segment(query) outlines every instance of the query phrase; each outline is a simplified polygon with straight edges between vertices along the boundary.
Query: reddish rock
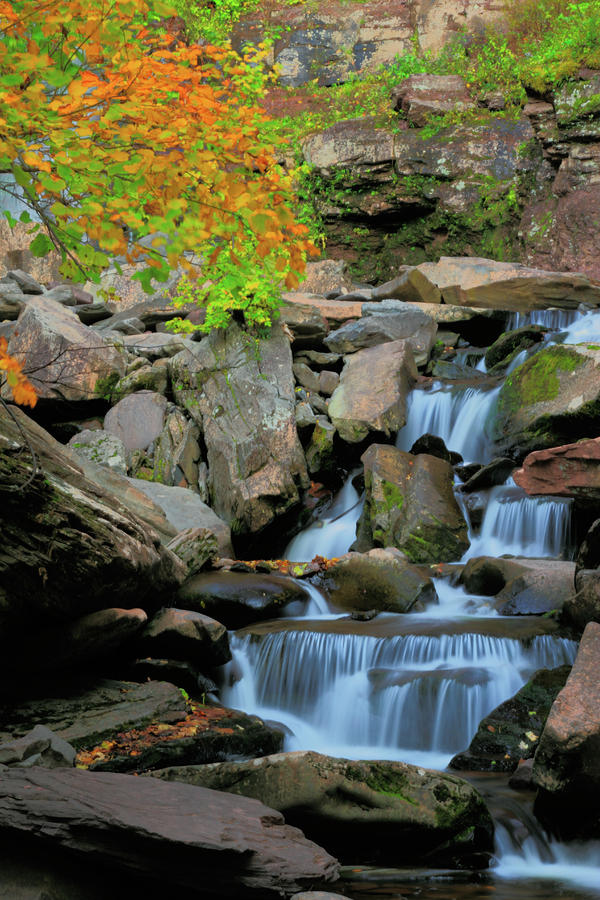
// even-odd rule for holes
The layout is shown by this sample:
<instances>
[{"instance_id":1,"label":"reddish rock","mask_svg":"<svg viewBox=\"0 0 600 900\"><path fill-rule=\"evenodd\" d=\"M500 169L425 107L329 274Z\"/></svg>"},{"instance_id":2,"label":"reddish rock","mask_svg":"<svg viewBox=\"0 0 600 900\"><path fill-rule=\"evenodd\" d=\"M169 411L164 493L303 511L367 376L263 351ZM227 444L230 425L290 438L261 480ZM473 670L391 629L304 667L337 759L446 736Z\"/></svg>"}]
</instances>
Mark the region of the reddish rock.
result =
<instances>
[{"instance_id":1,"label":"reddish rock","mask_svg":"<svg viewBox=\"0 0 600 900\"><path fill-rule=\"evenodd\" d=\"M600 623L600 571L596 570L582 569L577 572L575 585L576 589L576 594L566 600L562 612L562 620L582 632L590 622Z\"/></svg>"},{"instance_id":2,"label":"reddish rock","mask_svg":"<svg viewBox=\"0 0 600 900\"><path fill-rule=\"evenodd\" d=\"M544 450L534 451L526 457L521 468L514 472L513 477L516 483L530 495L551 495L565 497L584 497L588 500L600 500L600 438L595 438Z\"/></svg>"},{"instance_id":3,"label":"reddish rock","mask_svg":"<svg viewBox=\"0 0 600 900\"><path fill-rule=\"evenodd\" d=\"M474 108L475 104L471 98L462 77L454 75L447 76L419 74L410 76L393 90L392 97L395 109L405 112L410 123L418 127L424 126L432 115L440 115L451 111Z\"/></svg>"}]
</instances>

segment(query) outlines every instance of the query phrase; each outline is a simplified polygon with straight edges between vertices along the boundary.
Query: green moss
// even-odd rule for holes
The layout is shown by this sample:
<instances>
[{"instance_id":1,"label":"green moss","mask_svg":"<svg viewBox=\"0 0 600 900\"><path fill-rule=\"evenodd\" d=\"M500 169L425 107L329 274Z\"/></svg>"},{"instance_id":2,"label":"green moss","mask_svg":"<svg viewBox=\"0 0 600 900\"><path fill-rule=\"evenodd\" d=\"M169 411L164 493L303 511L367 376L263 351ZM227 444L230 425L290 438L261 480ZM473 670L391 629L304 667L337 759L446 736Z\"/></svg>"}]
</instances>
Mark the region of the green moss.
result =
<instances>
[{"instance_id":1,"label":"green moss","mask_svg":"<svg viewBox=\"0 0 600 900\"><path fill-rule=\"evenodd\" d=\"M404 497L399 487L399 486L387 481L382 481L381 486L383 495L384 507L387 512L394 510L401 510L404 504Z\"/></svg>"},{"instance_id":2,"label":"green moss","mask_svg":"<svg viewBox=\"0 0 600 900\"><path fill-rule=\"evenodd\" d=\"M520 366L506 379L499 396L497 416L499 422L505 422L519 411L556 398L560 389L560 374L573 372L587 361L574 350L564 346L554 346L535 355Z\"/></svg>"},{"instance_id":3,"label":"green moss","mask_svg":"<svg viewBox=\"0 0 600 900\"><path fill-rule=\"evenodd\" d=\"M385 764L371 763L368 768L368 772L365 777L365 772L349 766L346 770L346 777L351 780L361 782L377 793L400 799L414 806L418 805L416 800L408 795L410 785L408 777L402 773L388 768Z\"/></svg>"},{"instance_id":4,"label":"green moss","mask_svg":"<svg viewBox=\"0 0 600 900\"><path fill-rule=\"evenodd\" d=\"M102 398L108 401L111 401L116 386L120 379L119 375L115 370L108 375L97 380L95 388L95 393L97 397Z\"/></svg>"}]
</instances>

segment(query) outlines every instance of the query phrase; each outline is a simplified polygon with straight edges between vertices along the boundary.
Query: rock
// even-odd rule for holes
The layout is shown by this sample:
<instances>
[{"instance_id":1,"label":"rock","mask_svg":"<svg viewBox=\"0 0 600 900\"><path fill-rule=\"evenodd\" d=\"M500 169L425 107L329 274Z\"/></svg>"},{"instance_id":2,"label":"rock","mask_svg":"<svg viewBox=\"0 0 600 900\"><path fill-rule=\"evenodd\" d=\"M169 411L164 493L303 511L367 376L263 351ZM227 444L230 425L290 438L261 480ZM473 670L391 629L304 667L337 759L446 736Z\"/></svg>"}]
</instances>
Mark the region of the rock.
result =
<instances>
[{"instance_id":1,"label":"rock","mask_svg":"<svg viewBox=\"0 0 600 900\"><path fill-rule=\"evenodd\" d=\"M341 365L342 359L339 354L309 350L302 350L294 356L295 362L304 362L311 366L314 371L320 371L326 368L336 368Z\"/></svg>"},{"instance_id":2,"label":"rock","mask_svg":"<svg viewBox=\"0 0 600 900\"><path fill-rule=\"evenodd\" d=\"M320 371L319 380L319 393L327 397L332 395L339 384L340 380L339 373L327 370Z\"/></svg>"},{"instance_id":3,"label":"rock","mask_svg":"<svg viewBox=\"0 0 600 900\"><path fill-rule=\"evenodd\" d=\"M538 810L544 819L560 822L562 833L577 833L598 837L600 833L600 821L598 817L598 803L600 795L600 757L598 750L600 735L600 624L590 622L584 631L575 663L565 686L558 695L552 707L540 739L534 762L533 781L540 790Z\"/></svg>"},{"instance_id":4,"label":"rock","mask_svg":"<svg viewBox=\"0 0 600 900\"><path fill-rule=\"evenodd\" d=\"M600 519L596 519L591 525L579 549L576 564L577 570L582 569L592 569L600 567Z\"/></svg>"},{"instance_id":5,"label":"rock","mask_svg":"<svg viewBox=\"0 0 600 900\"><path fill-rule=\"evenodd\" d=\"M576 594L571 593L565 599L562 609L561 621L582 632L590 622L600 623L600 572L593 570L582 569L577 572L575 583Z\"/></svg>"},{"instance_id":6,"label":"rock","mask_svg":"<svg viewBox=\"0 0 600 900\"><path fill-rule=\"evenodd\" d=\"M231 659L227 630L221 623L200 613L181 609L170 608L163 609L150 620L139 637L139 644L143 655L154 657L162 657L195 662L202 666L210 667L222 665Z\"/></svg>"},{"instance_id":7,"label":"rock","mask_svg":"<svg viewBox=\"0 0 600 900\"><path fill-rule=\"evenodd\" d=\"M557 446L579 436L585 437L594 429L600 397L600 349L594 349L594 345L579 345L570 346L558 345L543 349L516 369L506 380L501 389L492 426L492 435L499 448L508 455L518 454L521 459L529 452Z\"/></svg>"},{"instance_id":8,"label":"rock","mask_svg":"<svg viewBox=\"0 0 600 900\"><path fill-rule=\"evenodd\" d=\"M130 394L143 391L164 394L167 392L168 382L168 374L166 368L162 367L158 367L147 364L127 374L117 382L112 392L112 397L113 401L121 400Z\"/></svg>"},{"instance_id":9,"label":"rock","mask_svg":"<svg viewBox=\"0 0 600 900\"><path fill-rule=\"evenodd\" d=\"M25 367L40 399L46 401L87 401L103 397L124 374L124 360L119 352L100 338L94 331L83 325L71 310L42 297L31 297L19 318L18 323L9 343L9 353L19 360L26 363Z\"/></svg>"},{"instance_id":10,"label":"rock","mask_svg":"<svg viewBox=\"0 0 600 900\"><path fill-rule=\"evenodd\" d=\"M172 357L186 348L189 344L193 343L190 339L180 334L168 333L147 333L141 334L119 335L125 348L131 353L150 361L154 361L167 357Z\"/></svg>"},{"instance_id":11,"label":"rock","mask_svg":"<svg viewBox=\"0 0 600 900\"><path fill-rule=\"evenodd\" d=\"M153 480L162 484L190 489L199 492L200 462L201 464L200 433L198 426L189 420L180 409L171 407L166 417L163 428L155 443L154 456Z\"/></svg>"},{"instance_id":12,"label":"rock","mask_svg":"<svg viewBox=\"0 0 600 900\"><path fill-rule=\"evenodd\" d=\"M147 657L133 661L126 669L126 677L131 680L142 683L150 681L167 681L184 690L193 697L205 695L213 695L218 692L218 688L214 681L202 673L198 666L186 661L166 659L155 659Z\"/></svg>"},{"instance_id":13,"label":"rock","mask_svg":"<svg viewBox=\"0 0 600 900\"><path fill-rule=\"evenodd\" d=\"M21 312L24 308L29 298L23 294L16 284L8 284L0 283L0 320L8 320L12 321L16 320Z\"/></svg>"},{"instance_id":14,"label":"rock","mask_svg":"<svg viewBox=\"0 0 600 900\"><path fill-rule=\"evenodd\" d=\"M93 687L74 685L63 689L46 686L44 699L20 700L3 703L0 719L0 738L4 740L25 735L36 723L44 724L64 740L72 743L75 748L92 747L123 730L142 727L151 722L177 722L186 716L186 704L180 690L165 682L148 682L142 684L104 679L97 682Z\"/></svg>"},{"instance_id":15,"label":"rock","mask_svg":"<svg viewBox=\"0 0 600 900\"><path fill-rule=\"evenodd\" d=\"M526 790L530 791L534 790L533 780L533 758L520 760L518 765L515 771L509 779L508 786L514 790Z\"/></svg>"},{"instance_id":16,"label":"rock","mask_svg":"<svg viewBox=\"0 0 600 900\"><path fill-rule=\"evenodd\" d=\"M127 450L120 437L103 430L92 430L84 429L70 439L68 445L79 456L85 457L98 465L105 466L122 475L127 476Z\"/></svg>"},{"instance_id":17,"label":"rock","mask_svg":"<svg viewBox=\"0 0 600 900\"><path fill-rule=\"evenodd\" d=\"M387 547L393 546L403 551L412 563L432 563L451 561L460 558L469 546L466 523L458 507L452 490L453 474L450 464L438 458L424 454L413 456L391 446L372 444L362 456L365 472L366 501L359 525L358 550L366 544Z\"/></svg>"},{"instance_id":18,"label":"rock","mask_svg":"<svg viewBox=\"0 0 600 900\"><path fill-rule=\"evenodd\" d=\"M351 289L352 281L347 269L345 260L323 259L315 262L307 262L302 287L303 291L325 295L330 292L335 291L339 294L345 293Z\"/></svg>"},{"instance_id":19,"label":"rock","mask_svg":"<svg viewBox=\"0 0 600 900\"><path fill-rule=\"evenodd\" d=\"M304 891L294 895L290 900L351 900L347 896L335 893L319 891Z\"/></svg>"},{"instance_id":20,"label":"rock","mask_svg":"<svg viewBox=\"0 0 600 900\"><path fill-rule=\"evenodd\" d=\"M414 566L399 551L391 549L375 549L366 554L350 553L343 556L326 569L320 579L321 586L326 590L331 604L344 611L357 611L372 610L399 613L405 613L437 600L436 592L431 579Z\"/></svg>"},{"instance_id":21,"label":"rock","mask_svg":"<svg viewBox=\"0 0 600 900\"><path fill-rule=\"evenodd\" d=\"M168 549L180 558L186 567L188 578L199 573L208 563L223 557L232 557L233 551L231 546L229 529L223 522L218 534L209 528L191 528L181 531L168 544Z\"/></svg>"},{"instance_id":22,"label":"rock","mask_svg":"<svg viewBox=\"0 0 600 900\"><path fill-rule=\"evenodd\" d=\"M259 531L299 501L299 488L308 486L308 477L302 448L297 435L294 414L295 403L291 353L288 339L280 326L274 326L267 339L256 340L247 336L236 324L227 329L212 332L207 338L173 359L171 371L174 394L178 403L185 407L202 429L207 451L211 495L216 513L230 524L234 533L251 533Z\"/></svg>"},{"instance_id":23,"label":"rock","mask_svg":"<svg viewBox=\"0 0 600 900\"><path fill-rule=\"evenodd\" d=\"M532 452L523 460L522 467L513 473L513 477L516 483L530 495L548 495L577 498L587 501L600 501L600 438L597 438Z\"/></svg>"},{"instance_id":24,"label":"rock","mask_svg":"<svg viewBox=\"0 0 600 900\"><path fill-rule=\"evenodd\" d=\"M285 296L289 305L282 308L280 314L280 321L290 330L295 348L306 348L321 347L324 338L330 329L328 323L317 303L303 302L311 296L303 293L298 295L298 302L289 303L297 296ZM319 301L323 298L314 298Z\"/></svg>"},{"instance_id":25,"label":"rock","mask_svg":"<svg viewBox=\"0 0 600 900\"><path fill-rule=\"evenodd\" d=\"M304 401L296 404L295 411L296 425L299 431L314 427L317 421L317 418L313 412L309 403Z\"/></svg>"},{"instance_id":26,"label":"rock","mask_svg":"<svg viewBox=\"0 0 600 900\"><path fill-rule=\"evenodd\" d=\"M223 556L231 556L233 552L231 546L231 535L229 527L209 506L201 501L198 495L184 488L167 486L159 483L146 481L141 479L127 479L130 484L148 497L164 511L168 520L175 528L178 533L187 529L204 528L213 533L217 538L219 554Z\"/></svg>"},{"instance_id":27,"label":"rock","mask_svg":"<svg viewBox=\"0 0 600 900\"><path fill-rule=\"evenodd\" d=\"M459 581L465 588L468 593L487 596L493 596L499 593L508 582L522 574L525 570L525 561L491 557L473 557L467 561L459 577Z\"/></svg>"},{"instance_id":28,"label":"rock","mask_svg":"<svg viewBox=\"0 0 600 900\"><path fill-rule=\"evenodd\" d=\"M575 308L582 302L595 306L600 305L600 284L595 284L585 276L568 272L552 272L527 267L519 264L472 257L441 257L438 263L423 263L417 268L440 289L444 302L475 307L507 309L523 312L547 307Z\"/></svg>"},{"instance_id":29,"label":"rock","mask_svg":"<svg viewBox=\"0 0 600 900\"><path fill-rule=\"evenodd\" d=\"M44 289L35 278L26 272L20 269L14 269L7 272L7 277L17 284L19 288L24 294L35 295L44 294Z\"/></svg>"},{"instance_id":30,"label":"rock","mask_svg":"<svg viewBox=\"0 0 600 900\"><path fill-rule=\"evenodd\" d=\"M371 297L372 301L379 301L390 299L411 303L420 302L428 304L440 304L442 298L439 290L417 267L407 267L406 271L393 280L380 285L373 289Z\"/></svg>"},{"instance_id":31,"label":"rock","mask_svg":"<svg viewBox=\"0 0 600 900\"><path fill-rule=\"evenodd\" d=\"M382 345L358 351L346 360L340 382L329 402L329 416L342 439L350 443L359 443L371 432L381 432L388 436L400 429L406 422L406 404L408 393L417 375L410 345L405 341L393 341ZM372 384L377 384L378 388L374 395Z\"/></svg>"},{"instance_id":32,"label":"rock","mask_svg":"<svg viewBox=\"0 0 600 900\"><path fill-rule=\"evenodd\" d=\"M510 699L501 704L481 721L468 749L454 756L449 765L455 769L476 771L515 772L520 760L533 758L545 723L555 699L564 686L570 671L570 666L562 666L551 670L543 669L535 673L527 683Z\"/></svg>"},{"instance_id":33,"label":"rock","mask_svg":"<svg viewBox=\"0 0 600 900\"><path fill-rule=\"evenodd\" d=\"M2 557L0 564L0 633L6 627L21 627L35 619L36 627L69 621L106 607L107 603L126 605L134 595L137 602L152 607L174 590L184 578L183 566L174 555L161 546L158 534L124 506L126 498L101 486L101 478L107 483L127 484L121 477L84 460L55 440L17 408L10 410L16 421L0 408L0 483L21 488L15 491L4 491L0 512L0 525L2 533ZM30 482L32 464L25 438L31 443L41 470ZM92 470L99 474L99 481L93 481L85 474Z\"/></svg>"},{"instance_id":34,"label":"rock","mask_svg":"<svg viewBox=\"0 0 600 900\"><path fill-rule=\"evenodd\" d=\"M166 399L163 395L150 391L142 391L129 395L112 407L106 415L104 423L105 430L119 437L128 450L145 449L160 435L163 427L167 405Z\"/></svg>"},{"instance_id":35,"label":"rock","mask_svg":"<svg viewBox=\"0 0 600 900\"><path fill-rule=\"evenodd\" d=\"M432 115L441 115L453 111L461 111L475 108L475 103L471 98L462 77L453 75L438 75L418 74L411 75L393 89L392 98L394 108L405 113L409 122L416 127L421 127L427 124Z\"/></svg>"},{"instance_id":36,"label":"rock","mask_svg":"<svg viewBox=\"0 0 600 900\"><path fill-rule=\"evenodd\" d=\"M158 772L154 776L168 781L179 780L245 796L260 797L284 813L287 821L300 825L307 834L319 839L345 862L360 863L417 864L466 866L486 864L483 860L492 847L493 828L489 814L479 794L459 778L398 762L376 761L353 761L333 758L309 751L297 751L254 760L248 764L236 762Z\"/></svg>"},{"instance_id":37,"label":"rock","mask_svg":"<svg viewBox=\"0 0 600 900\"><path fill-rule=\"evenodd\" d=\"M309 594L292 579L278 575L243 574L231 572L219 572L194 576L183 585L177 596L177 605L185 609L196 609L214 617L231 629L242 627L253 622L278 617L288 605L296 601L307 602Z\"/></svg>"},{"instance_id":38,"label":"rock","mask_svg":"<svg viewBox=\"0 0 600 900\"><path fill-rule=\"evenodd\" d=\"M27 734L22 737L11 742L0 744L0 765L5 765L17 768L26 768L32 766L38 766L49 768L73 767L75 762L75 749L43 725L37 725Z\"/></svg>"},{"instance_id":39,"label":"rock","mask_svg":"<svg viewBox=\"0 0 600 900\"><path fill-rule=\"evenodd\" d=\"M312 475L329 472L333 473L337 471L338 465L334 445L336 433L336 429L326 416L318 415L316 420L309 444L306 450L306 460L308 471Z\"/></svg>"},{"instance_id":40,"label":"rock","mask_svg":"<svg viewBox=\"0 0 600 900\"><path fill-rule=\"evenodd\" d=\"M485 356L485 363L488 371L494 367L500 367L508 366L518 353L533 346L544 340L545 329L541 326L530 325L521 327L501 335L487 350Z\"/></svg>"},{"instance_id":41,"label":"rock","mask_svg":"<svg viewBox=\"0 0 600 900\"><path fill-rule=\"evenodd\" d=\"M116 865L128 871L147 873L157 888L163 883L194 896L274 899L320 882L336 880L339 866L328 854L304 838L300 831L285 825L282 816L255 801L186 785L163 783L154 779L134 779L123 775L72 770L31 770L26 773L18 770L7 772L0 786L0 806L6 837L32 837L50 844L58 858L63 850L86 852L109 868ZM202 886L198 891L198 859L202 859Z\"/></svg>"},{"instance_id":42,"label":"rock","mask_svg":"<svg viewBox=\"0 0 600 900\"><path fill-rule=\"evenodd\" d=\"M510 458L504 457L494 459L486 465L481 467L469 478L464 483L461 488L462 492L469 493L481 490L498 485L502 485L515 469L516 463Z\"/></svg>"},{"instance_id":43,"label":"rock","mask_svg":"<svg viewBox=\"0 0 600 900\"><path fill-rule=\"evenodd\" d=\"M478 309L446 304L424 303L410 303L398 300L388 299L362 304L361 312L364 317L375 315L386 315L408 309L416 310L427 314L431 320L440 327L449 326L462 337L471 343L477 344L481 343L485 344L494 341L503 329L508 314L500 310L488 309Z\"/></svg>"},{"instance_id":44,"label":"rock","mask_svg":"<svg viewBox=\"0 0 600 900\"><path fill-rule=\"evenodd\" d=\"M297 383L305 388L310 393L318 393L320 385L319 376L314 373L305 363L294 363L293 368L294 375Z\"/></svg>"},{"instance_id":45,"label":"rock","mask_svg":"<svg viewBox=\"0 0 600 900\"><path fill-rule=\"evenodd\" d=\"M39 678L40 673L48 674L57 671L79 667L103 658L113 659L143 627L147 620L147 614L141 609L110 608L94 612L63 625L45 628L41 630L34 625L20 633L10 636L10 641L2 649L0 671L28 682Z\"/></svg>"},{"instance_id":46,"label":"rock","mask_svg":"<svg viewBox=\"0 0 600 900\"><path fill-rule=\"evenodd\" d=\"M405 340L413 350L416 365L423 365L427 362L434 343L437 330L435 323L425 314L413 309L405 309L400 312L387 315L378 315L362 318L330 333L324 342L330 350L340 353L353 353L358 350L383 344L392 341Z\"/></svg>"},{"instance_id":47,"label":"rock","mask_svg":"<svg viewBox=\"0 0 600 900\"><path fill-rule=\"evenodd\" d=\"M450 462L450 453L442 439L435 435L427 433L423 435L415 441L409 451L412 455L427 454L449 462Z\"/></svg>"}]
</instances>

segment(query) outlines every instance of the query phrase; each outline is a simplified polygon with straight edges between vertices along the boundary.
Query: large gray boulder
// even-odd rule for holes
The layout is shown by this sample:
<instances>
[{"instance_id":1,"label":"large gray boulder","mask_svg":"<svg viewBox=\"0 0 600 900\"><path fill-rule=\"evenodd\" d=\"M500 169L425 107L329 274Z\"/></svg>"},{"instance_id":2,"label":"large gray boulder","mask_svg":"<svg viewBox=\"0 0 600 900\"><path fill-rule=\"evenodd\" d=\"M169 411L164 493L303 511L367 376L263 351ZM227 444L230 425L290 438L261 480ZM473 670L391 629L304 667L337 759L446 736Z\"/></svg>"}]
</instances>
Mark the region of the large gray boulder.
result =
<instances>
[{"instance_id":1,"label":"large gray boulder","mask_svg":"<svg viewBox=\"0 0 600 900\"><path fill-rule=\"evenodd\" d=\"M234 533L250 533L259 531L299 501L299 487L309 486L306 464L296 429L294 414L295 402L291 352L288 338L280 326L275 326L266 339L253 339L235 324L226 329L215 331L207 338L174 357L171 363L172 384L176 399L202 428L207 451L211 494L215 511L229 523Z\"/></svg>"},{"instance_id":2,"label":"large gray boulder","mask_svg":"<svg viewBox=\"0 0 600 900\"><path fill-rule=\"evenodd\" d=\"M160 605L161 599L175 590L184 577L184 567L172 553L162 546L157 533L129 511L119 496L88 478L76 454L61 445L16 407L11 409L14 419L0 407L0 483L10 489L3 491L0 509L0 526L2 533L2 555L0 561L0 634L4 626L41 628L50 623L66 622L110 606L128 606L133 596L137 604ZM122 483L121 477L86 461L84 466L105 472ZM38 468L34 470L30 448L34 451Z\"/></svg>"},{"instance_id":3,"label":"large gray boulder","mask_svg":"<svg viewBox=\"0 0 600 900\"><path fill-rule=\"evenodd\" d=\"M377 862L389 864L427 862L431 865L478 865L486 865L486 855L491 851L493 827L489 813L480 795L469 785L457 777L427 770L399 762L377 761L352 761L334 758L310 751L300 751L264 757L247 763L227 762L198 767L173 768L153 773L155 777L203 786L261 800L284 813L287 821L300 827L346 862L361 863Z\"/></svg>"},{"instance_id":4,"label":"large gray boulder","mask_svg":"<svg viewBox=\"0 0 600 900\"><path fill-rule=\"evenodd\" d=\"M55 301L40 296L30 298L19 318L17 326L9 342L9 353L22 363L41 400L52 401L87 401L104 397L109 394L115 382L125 374L125 357L119 350L106 342L93 330L82 324L76 314Z\"/></svg>"},{"instance_id":5,"label":"large gray boulder","mask_svg":"<svg viewBox=\"0 0 600 900\"><path fill-rule=\"evenodd\" d=\"M365 474L365 503L358 529L357 549L364 550L374 546L399 548L414 563L434 563L454 561L460 558L469 546L467 524L456 502L453 491L453 470L448 462L427 454L412 455L389 445L372 444L362 456Z\"/></svg>"},{"instance_id":6,"label":"large gray boulder","mask_svg":"<svg viewBox=\"0 0 600 900\"><path fill-rule=\"evenodd\" d=\"M154 779L138 779L125 775L61 769L53 770L35 768L27 770L8 770L0 783L0 809L5 837L36 840L41 848L52 847L54 857L78 851L110 871L113 866L152 878L153 889L162 886L165 895L174 890L209 900L220 897L274 900L319 883L337 879L339 868L337 862L319 847L304 838L301 832L285 824L282 815L254 800L187 785L163 783Z\"/></svg>"},{"instance_id":7,"label":"large gray boulder","mask_svg":"<svg viewBox=\"0 0 600 900\"><path fill-rule=\"evenodd\" d=\"M389 436L399 430L406 423L406 405L408 394L418 374L409 342L399 340L360 350L346 359L340 382L331 398L328 409L329 417L342 439L349 443L358 443L365 439L370 432L381 432Z\"/></svg>"},{"instance_id":8,"label":"large gray boulder","mask_svg":"<svg viewBox=\"0 0 600 900\"><path fill-rule=\"evenodd\" d=\"M104 421L104 429L119 438L128 450L145 449L161 434L166 416L167 400L162 394L152 391L144 391L133 393L125 397L109 410Z\"/></svg>"},{"instance_id":9,"label":"large gray boulder","mask_svg":"<svg viewBox=\"0 0 600 900\"><path fill-rule=\"evenodd\" d=\"M365 317L345 325L328 335L324 342L333 353L352 353L358 350L398 340L405 340L412 348L416 365L423 365L427 362L437 333L437 326L427 314L413 308L409 307L398 312Z\"/></svg>"}]
</instances>

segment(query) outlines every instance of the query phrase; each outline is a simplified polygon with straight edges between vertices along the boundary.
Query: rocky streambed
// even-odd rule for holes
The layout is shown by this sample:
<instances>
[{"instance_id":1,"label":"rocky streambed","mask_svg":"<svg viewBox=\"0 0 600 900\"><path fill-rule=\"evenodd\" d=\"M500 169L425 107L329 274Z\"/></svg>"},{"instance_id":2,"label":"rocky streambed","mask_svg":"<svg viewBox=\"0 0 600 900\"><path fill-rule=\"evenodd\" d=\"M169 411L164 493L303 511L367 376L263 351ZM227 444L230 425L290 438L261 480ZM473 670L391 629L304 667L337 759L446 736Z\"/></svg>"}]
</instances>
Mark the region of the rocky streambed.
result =
<instances>
[{"instance_id":1,"label":"rocky streambed","mask_svg":"<svg viewBox=\"0 0 600 900\"><path fill-rule=\"evenodd\" d=\"M307 290L287 296L280 325L258 340L237 325L196 341L161 330L173 311L167 297L147 300L118 312L66 284L48 289L23 271L9 271L0 287L9 352L24 359L41 398L32 419L11 404L0 409L0 648L0 804L4 854L0 884L7 896L94 898L109 889L136 897L177 887L200 897L310 896L313 888L352 897L433 895L446 896L537 896L531 878L543 879L545 896L594 896L600 863L598 736L600 627L597 498L600 482L597 419L600 389L600 284L581 276L463 257L405 269L383 286L353 286L338 262L313 263Z\"/></svg>"}]
</instances>

